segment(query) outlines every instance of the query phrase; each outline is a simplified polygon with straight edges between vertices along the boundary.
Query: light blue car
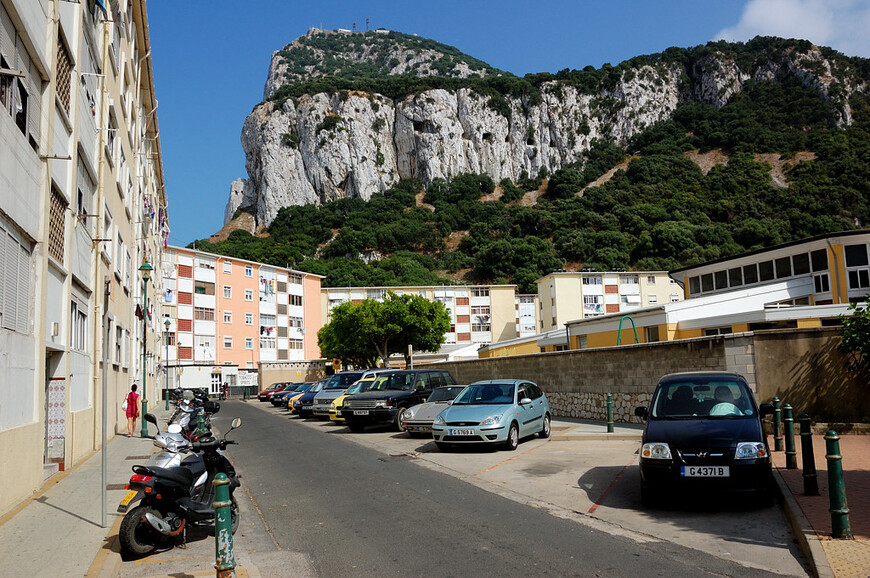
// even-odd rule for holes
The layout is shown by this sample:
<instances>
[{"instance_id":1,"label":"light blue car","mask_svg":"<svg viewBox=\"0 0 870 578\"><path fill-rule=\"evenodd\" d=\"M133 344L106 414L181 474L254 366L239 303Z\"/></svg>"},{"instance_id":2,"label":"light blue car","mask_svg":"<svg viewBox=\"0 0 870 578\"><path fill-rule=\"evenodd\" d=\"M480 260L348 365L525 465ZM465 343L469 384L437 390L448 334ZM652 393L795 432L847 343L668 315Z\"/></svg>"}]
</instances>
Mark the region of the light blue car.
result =
<instances>
[{"instance_id":1,"label":"light blue car","mask_svg":"<svg viewBox=\"0 0 870 578\"><path fill-rule=\"evenodd\" d=\"M551 419L548 399L535 383L525 380L487 380L469 384L435 419L432 426L433 437L438 448L444 450L454 445L476 443L503 444L504 448L511 451L516 449L521 438L537 434L542 438L550 437Z\"/></svg>"}]
</instances>

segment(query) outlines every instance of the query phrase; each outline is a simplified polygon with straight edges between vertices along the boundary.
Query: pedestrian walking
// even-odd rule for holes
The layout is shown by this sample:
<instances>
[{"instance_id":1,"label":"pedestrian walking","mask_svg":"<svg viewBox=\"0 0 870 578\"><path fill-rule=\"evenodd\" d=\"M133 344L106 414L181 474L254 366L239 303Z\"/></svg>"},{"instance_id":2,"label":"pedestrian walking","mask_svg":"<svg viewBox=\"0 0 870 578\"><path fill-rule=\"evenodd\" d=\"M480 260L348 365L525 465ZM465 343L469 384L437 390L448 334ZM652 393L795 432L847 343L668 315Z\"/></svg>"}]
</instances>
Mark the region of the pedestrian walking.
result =
<instances>
[{"instance_id":1,"label":"pedestrian walking","mask_svg":"<svg viewBox=\"0 0 870 578\"><path fill-rule=\"evenodd\" d=\"M136 427L136 422L139 415L139 395L137 392L137 384L134 383L131 387L131 391L127 395L125 400L126 406L126 412L128 431L128 437L132 437Z\"/></svg>"}]
</instances>

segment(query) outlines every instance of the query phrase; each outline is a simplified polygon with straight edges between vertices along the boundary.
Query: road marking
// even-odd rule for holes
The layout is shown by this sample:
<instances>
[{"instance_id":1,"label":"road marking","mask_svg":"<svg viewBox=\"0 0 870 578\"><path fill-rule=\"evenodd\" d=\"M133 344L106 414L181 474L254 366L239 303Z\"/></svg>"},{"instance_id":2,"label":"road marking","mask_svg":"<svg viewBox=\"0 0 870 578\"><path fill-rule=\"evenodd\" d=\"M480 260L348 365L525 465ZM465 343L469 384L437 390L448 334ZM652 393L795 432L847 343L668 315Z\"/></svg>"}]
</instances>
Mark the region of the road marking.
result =
<instances>
[{"instance_id":1,"label":"road marking","mask_svg":"<svg viewBox=\"0 0 870 578\"><path fill-rule=\"evenodd\" d=\"M595 502L592 507L588 510L587 514L593 514L603 500L608 494L611 490L620 480L623 476L626 470L632 465L634 461L636 456L632 456L632 458L629 463L625 465L622 471L617 475L613 481L605 490L599 498Z\"/></svg>"},{"instance_id":2,"label":"road marking","mask_svg":"<svg viewBox=\"0 0 870 578\"><path fill-rule=\"evenodd\" d=\"M477 476L485 473L507 463L524 455L536 449L542 445L531 448L523 452L516 454L510 458L506 459L483 470L472 475Z\"/></svg>"}]
</instances>

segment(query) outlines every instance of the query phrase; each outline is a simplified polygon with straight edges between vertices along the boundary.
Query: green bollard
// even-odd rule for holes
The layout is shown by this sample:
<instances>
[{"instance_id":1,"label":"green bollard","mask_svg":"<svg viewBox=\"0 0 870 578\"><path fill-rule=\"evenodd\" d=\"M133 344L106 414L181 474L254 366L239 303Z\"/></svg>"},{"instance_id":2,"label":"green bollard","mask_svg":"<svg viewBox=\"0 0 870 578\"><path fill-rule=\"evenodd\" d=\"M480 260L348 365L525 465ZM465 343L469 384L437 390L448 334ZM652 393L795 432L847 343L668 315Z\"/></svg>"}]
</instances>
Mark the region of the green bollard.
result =
<instances>
[{"instance_id":1,"label":"green bollard","mask_svg":"<svg viewBox=\"0 0 870 578\"><path fill-rule=\"evenodd\" d=\"M613 416L613 401L611 393L606 393L606 405L607 433L613 433L614 429Z\"/></svg>"},{"instance_id":2,"label":"green bollard","mask_svg":"<svg viewBox=\"0 0 870 578\"><path fill-rule=\"evenodd\" d=\"M772 401L775 409L773 419L774 450L775 451L783 451L783 440L781 430L781 403L778 397L773 397Z\"/></svg>"},{"instance_id":3,"label":"green bollard","mask_svg":"<svg viewBox=\"0 0 870 578\"><path fill-rule=\"evenodd\" d=\"M785 433L785 439L786 469L797 469L795 442L794 435L794 421L792 407L788 404L783 404L783 411L784 416L783 420Z\"/></svg>"},{"instance_id":4,"label":"green bollard","mask_svg":"<svg viewBox=\"0 0 870 578\"><path fill-rule=\"evenodd\" d=\"M215 489L215 499L214 503L215 513L215 551L216 561L215 566L217 578L224 578L235 577L235 570L236 564L234 559L231 510L231 501L229 493L229 481L225 473L218 473L213 482Z\"/></svg>"},{"instance_id":5,"label":"green bollard","mask_svg":"<svg viewBox=\"0 0 870 578\"><path fill-rule=\"evenodd\" d=\"M248 390L246 387L243 391L243 397L244 401L247 401L248 399Z\"/></svg>"},{"instance_id":6,"label":"green bollard","mask_svg":"<svg viewBox=\"0 0 870 578\"><path fill-rule=\"evenodd\" d=\"M853 539L848 515L849 511L847 504L842 466L842 459L839 448L839 437L834 430L829 430L825 436L827 453L825 457L828 462L828 478L829 494L832 529L832 537L839 539Z\"/></svg>"},{"instance_id":7,"label":"green bollard","mask_svg":"<svg viewBox=\"0 0 870 578\"><path fill-rule=\"evenodd\" d=\"M800 433L803 469L804 495L820 495L818 487L816 466L815 465L810 418L806 413L802 413L798 418L800 425Z\"/></svg>"},{"instance_id":8,"label":"green bollard","mask_svg":"<svg viewBox=\"0 0 870 578\"><path fill-rule=\"evenodd\" d=\"M201 435L205 434L208 430L206 429L205 424L204 416L202 410L200 410L197 415L197 434Z\"/></svg>"}]
</instances>

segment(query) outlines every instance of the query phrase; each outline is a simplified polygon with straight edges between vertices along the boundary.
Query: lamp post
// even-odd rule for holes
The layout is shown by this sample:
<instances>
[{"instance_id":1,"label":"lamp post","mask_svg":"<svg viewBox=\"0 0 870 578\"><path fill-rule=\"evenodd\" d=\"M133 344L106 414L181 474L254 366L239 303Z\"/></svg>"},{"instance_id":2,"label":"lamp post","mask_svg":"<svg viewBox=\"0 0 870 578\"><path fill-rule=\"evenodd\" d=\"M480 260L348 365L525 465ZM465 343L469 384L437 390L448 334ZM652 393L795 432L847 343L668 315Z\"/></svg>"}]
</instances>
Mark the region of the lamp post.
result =
<instances>
[{"instance_id":1,"label":"lamp post","mask_svg":"<svg viewBox=\"0 0 870 578\"><path fill-rule=\"evenodd\" d=\"M166 331L166 353L164 362L165 378L165 410L169 411L169 388L170 390L168 365L169 357L169 331L171 323L169 319L167 318L164 323Z\"/></svg>"},{"instance_id":2,"label":"lamp post","mask_svg":"<svg viewBox=\"0 0 870 578\"><path fill-rule=\"evenodd\" d=\"M148 306L147 287L151 272L154 268L148 263L147 258L139 268L144 283L143 296L142 324L143 330L142 361L142 414L143 418L147 410L147 384L146 380L147 374L147 358L146 354L147 344L147 312ZM148 436L147 422L142 419L141 434L143 438Z\"/></svg>"}]
</instances>

